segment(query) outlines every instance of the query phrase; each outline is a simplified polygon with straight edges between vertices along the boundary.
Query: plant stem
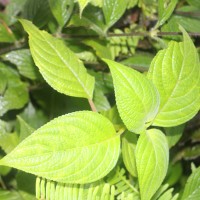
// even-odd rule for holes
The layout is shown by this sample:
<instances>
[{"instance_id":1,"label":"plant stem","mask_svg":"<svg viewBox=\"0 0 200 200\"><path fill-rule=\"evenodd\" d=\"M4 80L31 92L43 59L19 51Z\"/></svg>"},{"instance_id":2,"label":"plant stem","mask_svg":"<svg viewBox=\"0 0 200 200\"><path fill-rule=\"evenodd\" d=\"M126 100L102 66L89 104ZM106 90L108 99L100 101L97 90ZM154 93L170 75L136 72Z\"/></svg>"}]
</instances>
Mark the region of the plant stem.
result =
<instances>
[{"instance_id":1,"label":"plant stem","mask_svg":"<svg viewBox=\"0 0 200 200\"><path fill-rule=\"evenodd\" d=\"M88 99L88 101L90 105L91 109L93 112L97 112L97 110L94 103L92 99Z\"/></svg>"},{"instance_id":2,"label":"plant stem","mask_svg":"<svg viewBox=\"0 0 200 200\"><path fill-rule=\"evenodd\" d=\"M7 189L5 184L1 176L0 177L0 183L3 189Z\"/></svg>"}]
</instances>

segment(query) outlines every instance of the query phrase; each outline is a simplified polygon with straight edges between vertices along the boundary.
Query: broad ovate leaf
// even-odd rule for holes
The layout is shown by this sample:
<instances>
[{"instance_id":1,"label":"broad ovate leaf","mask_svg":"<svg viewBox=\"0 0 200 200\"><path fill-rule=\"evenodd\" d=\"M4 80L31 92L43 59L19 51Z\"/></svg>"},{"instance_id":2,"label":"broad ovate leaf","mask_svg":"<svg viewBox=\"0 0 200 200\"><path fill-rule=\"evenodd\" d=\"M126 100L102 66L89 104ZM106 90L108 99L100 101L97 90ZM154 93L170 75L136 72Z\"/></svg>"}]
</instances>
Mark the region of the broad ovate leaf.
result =
<instances>
[{"instance_id":1,"label":"broad ovate leaf","mask_svg":"<svg viewBox=\"0 0 200 200\"><path fill-rule=\"evenodd\" d=\"M200 167L196 168L198 169L195 169L193 173L192 173L188 179L185 187L184 190L181 200L195 200L199 199L200 195Z\"/></svg>"},{"instance_id":2,"label":"broad ovate leaf","mask_svg":"<svg viewBox=\"0 0 200 200\"><path fill-rule=\"evenodd\" d=\"M32 134L21 142L14 150L0 161L1 165L9 166L55 181L65 183L87 183L95 181L107 175L115 165L118 159L120 147L120 136L116 134L113 126L110 121L101 115L90 111L79 111L81 112L76 112L66 115L54 119L37 130Z\"/></svg>"},{"instance_id":3,"label":"broad ovate leaf","mask_svg":"<svg viewBox=\"0 0 200 200\"><path fill-rule=\"evenodd\" d=\"M151 79L158 90L160 95L160 106L158 114L155 119L153 124L159 126L170 127L179 125L189 120L199 111L200 105L200 65L198 55L195 47L192 41L186 32L181 28L183 33L184 41L179 43L174 41L170 42L168 48L160 51L158 53L151 63L150 70L148 73L148 77Z\"/></svg>"},{"instance_id":4,"label":"broad ovate leaf","mask_svg":"<svg viewBox=\"0 0 200 200\"><path fill-rule=\"evenodd\" d=\"M41 31L29 21L20 19L20 21L26 31L29 35L29 44L32 56L36 65L37 65L42 75L49 85L58 91L64 94L77 97L92 98L93 91L94 87L94 78L88 74L83 64L72 51L68 48L66 46L62 40L55 38L45 31Z\"/></svg>"},{"instance_id":5,"label":"broad ovate leaf","mask_svg":"<svg viewBox=\"0 0 200 200\"><path fill-rule=\"evenodd\" d=\"M156 89L150 80L149 80L142 74L133 69L127 67L123 65L116 62L110 60L104 59L104 60L108 65L110 69L112 74L115 92L117 108L118 108L120 116L128 129L132 132L139 133L143 132L148 125L148 123L152 121L156 115L158 110L159 104L159 97L158 93Z\"/></svg>"},{"instance_id":6,"label":"broad ovate leaf","mask_svg":"<svg viewBox=\"0 0 200 200\"><path fill-rule=\"evenodd\" d=\"M169 156L169 152L167 140L164 134L159 130L155 129L150 129L152 130L147 130L147 132L141 135L137 143L136 150L135 155L136 153L136 163L138 175L139 184L141 197L141 200L150 200L162 183L166 175L168 167Z\"/></svg>"}]
</instances>

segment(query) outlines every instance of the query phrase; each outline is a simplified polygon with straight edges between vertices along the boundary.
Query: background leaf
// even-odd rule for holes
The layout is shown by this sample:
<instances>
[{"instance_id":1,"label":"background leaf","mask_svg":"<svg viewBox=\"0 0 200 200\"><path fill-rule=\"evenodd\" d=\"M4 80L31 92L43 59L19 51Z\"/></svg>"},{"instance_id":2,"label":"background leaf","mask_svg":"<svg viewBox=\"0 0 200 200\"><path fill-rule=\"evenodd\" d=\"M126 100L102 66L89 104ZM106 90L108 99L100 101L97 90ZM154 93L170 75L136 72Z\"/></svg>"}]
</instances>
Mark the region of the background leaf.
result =
<instances>
[{"instance_id":1,"label":"background leaf","mask_svg":"<svg viewBox=\"0 0 200 200\"><path fill-rule=\"evenodd\" d=\"M138 176L140 191L141 196L141 200L150 200L151 198L160 186L164 179L166 175L168 166L169 156L168 144L165 136L160 130L154 129L150 129L152 130L147 130L147 132L141 135L137 143L136 150L136 161Z\"/></svg>"},{"instance_id":2,"label":"background leaf","mask_svg":"<svg viewBox=\"0 0 200 200\"><path fill-rule=\"evenodd\" d=\"M160 51L153 60L150 67L150 71L148 73L148 77L151 79L158 90L160 95L160 101L161 101L159 110L153 124L159 126L170 127L179 125L187 121L193 117L199 110L200 90L200 65L198 55L196 49L191 40L186 32L182 29L183 34L184 38L184 42L179 43L175 42L170 42L168 48Z\"/></svg>"},{"instance_id":3,"label":"background leaf","mask_svg":"<svg viewBox=\"0 0 200 200\"><path fill-rule=\"evenodd\" d=\"M82 63L72 51L66 47L64 43L60 40L53 37L45 31L41 31L30 22L26 20L20 20L29 35L29 42L31 53L36 64L38 66L41 73L45 79L52 87L58 91L67 95L79 97L92 98L93 91L94 85L94 78L89 75L84 67Z\"/></svg>"},{"instance_id":4,"label":"background leaf","mask_svg":"<svg viewBox=\"0 0 200 200\"><path fill-rule=\"evenodd\" d=\"M200 187L200 167L198 167L190 176L188 179L186 184L184 190L181 200L197 200L199 198L200 194L199 185Z\"/></svg>"},{"instance_id":5,"label":"background leaf","mask_svg":"<svg viewBox=\"0 0 200 200\"><path fill-rule=\"evenodd\" d=\"M159 104L159 97L155 87L153 85L145 76L134 70L123 65L110 60L104 59L104 61L108 64L112 74L115 91L116 101L117 107L119 111L121 117L124 123L129 130L133 132L140 133L145 130L148 122L151 122L157 113L158 108Z\"/></svg>"},{"instance_id":6,"label":"background leaf","mask_svg":"<svg viewBox=\"0 0 200 200\"><path fill-rule=\"evenodd\" d=\"M30 173L59 182L66 183L87 183L95 181L105 176L115 165L118 159L120 146L120 139L118 134L117 136L112 124L104 117L100 114L88 111L83 111L81 112L76 112L56 118L37 130L30 136L21 143L9 154L0 161L1 165L10 166L24 171Z\"/></svg>"}]
</instances>

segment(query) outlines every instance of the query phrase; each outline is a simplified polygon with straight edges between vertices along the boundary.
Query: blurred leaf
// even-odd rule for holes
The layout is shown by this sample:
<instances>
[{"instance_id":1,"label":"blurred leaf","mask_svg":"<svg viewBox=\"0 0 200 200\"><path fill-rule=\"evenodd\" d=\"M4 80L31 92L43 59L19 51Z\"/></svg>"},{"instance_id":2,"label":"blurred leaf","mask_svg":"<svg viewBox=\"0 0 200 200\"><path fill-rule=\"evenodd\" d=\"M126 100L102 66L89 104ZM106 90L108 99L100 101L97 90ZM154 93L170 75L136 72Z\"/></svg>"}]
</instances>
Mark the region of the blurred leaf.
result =
<instances>
[{"instance_id":1,"label":"blurred leaf","mask_svg":"<svg viewBox=\"0 0 200 200\"><path fill-rule=\"evenodd\" d=\"M0 95L0 116L3 116L7 111L15 109L19 109L23 107L28 101L28 93L26 85L22 82L21 81L16 73L7 66L2 63L0 63L0 73L0 79L7 79L6 86L5 88L5 82L3 82L4 91ZM2 89L2 86L0 82L1 87ZM1 78L1 77L5 77L3 78Z\"/></svg>"},{"instance_id":2,"label":"blurred leaf","mask_svg":"<svg viewBox=\"0 0 200 200\"><path fill-rule=\"evenodd\" d=\"M153 120L157 113L159 106L159 98L158 93L156 89L150 80L148 80L145 76L138 72L134 70L116 62L107 59L103 59L108 65L111 71L112 76L115 89L116 104L120 114L120 116L126 126L131 132L140 133L144 132L150 121Z\"/></svg>"},{"instance_id":3,"label":"blurred leaf","mask_svg":"<svg viewBox=\"0 0 200 200\"><path fill-rule=\"evenodd\" d=\"M51 18L51 11L50 9L48 0L27 0L25 6L24 5L24 10L22 14L22 17L26 19L31 20L36 26L41 27L42 27L48 23Z\"/></svg>"},{"instance_id":4,"label":"blurred leaf","mask_svg":"<svg viewBox=\"0 0 200 200\"><path fill-rule=\"evenodd\" d=\"M167 6L166 3L164 0L159 0L158 3L159 19L157 25L157 27L161 26L169 19L175 8L178 1L179 0L170 0L170 1Z\"/></svg>"},{"instance_id":5,"label":"blurred leaf","mask_svg":"<svg viewBox=\"0 0 200 200\"><path fill-rule=\"evenodd\" d=\"M23 198L21 198L20 194L18 192L14 191L4 190L0 189L0 199L3 200L23 200Z\"/></svg>"},{"instance_id":6,"label":"blurred leaf","mask_svg":"<svg viewBox=\"0 0 200 200\"><path fill-rule=\"evenodd\" d=\"M97 111L101 111L110 109L110 104L107 99L102 90L98 89L95 89L94 91L94 95L93 100L96 107Z\"/></svg>"},{"instance_id":7,"label":"blurred leaf","mask_svg":"<svg viewBox=\"0 0 200 200\"><path fill-rule=\"evenodd\" d=\"M183 152L184 154L183 153L183 158L187 160L192 160L198 158L200 155L200 144L196 144L198 145L193 145L192 147L188 147L184 148Z\"/></svg>"},{"instance_id":8,"label":"blurred leaf","mask_svg":"<svg viewBox=\"0 0 200 200\"><path fill-rule=\"evenodd\" d=\"M173 147L180 139L183 133L183 132L185 125L183 124L181 125L180 125L176 127L174 127L164 128L165 132L168 142L169 148Z\"/></svg>"},{"instance_id":9,"label":"blurred leaf","mask_svg":"<svg viewBox=\"0 0 200 200\"><path fill-rule=\"evenodd\" d=\"M5 25L6 24L1 23L1 20L0 23L0 42L4 42L11 43L15 41L16 40L14 34L8 29L7 28Z\"/></svg>"},{"instance_id":10,"label":"blurred leaf","mask_svg":"<svg viewBox=\"0 0 200 200\"><path fill-rule=\"evenodd\" d=\"M139 54L136 53L136 54L121 61L119 62L121 63L128 66L133 67L134 65L134 69L136 69L140 71L148 71L148 69L150 66L151 62L153 58L153 55L152 54L148 54L144 53L146 54L140 53L142 54L137 53Z\"/></svg>"},{"instance_id":11,"label":"blurred leaf","mask_svg":"<svg viewBox=\"0 0 200 200\"><path fill-rule=\"evenodd\" d=\"M84 9L91 0L77 0L79 4L80 10L80 19L82 15L82 13Z\"/></svg>"},{"instance_id":12,"label":"blurred leaf","mask_svg":"<svg viewBox=\"0 0 200 200\"><path fill-rule=\"evenodd\" d=\"M183 194L181 198L181 200L197 200L199 198L200 194L199 185L200 187L200 167L198 167L190 176L188 179L184 189Z\"/></svg>"},{"instance_id":13,"label":"blurred leaf","mask_svg":"<svg viewBox=\"0 0 200 200\"><path fill-rule=\"evenodd\" d=\"M6 176L10 171L12 169L10 167L2 166L0 166L0 176ZM2 158L1 154L0 156L0 160ZM1 181L1 177L0 178Z\"/></svg>"},{"instance_id":14,"label":"blurred leaf","mask_svg":"<svg viewBox=\"0 0 200 200\"><path fill-rule=\"evenodd\" d=\"M122 141L122 155L125 166L128 171L132 176L137 177L137 171L135 157L135 151L137 142L137 138L135 134L128 131L127 131L123 134Z\"/></svg>"},{"instance_id":15,"label":"blurred leaf","mask_svg":"<svg viewBox=\"0 0 200 200\"><path fill-rule=\"evenodd\" d=\"M40 75L36 66L35 65L30 52L28 49L23 49L21 50L11 51L3 56L4 59L16 65L18 69L20 74L24 76L33 80L34 80L40 77Z\"/></svg>"},{"instance_id":16,"label":"blurred leaf","mask_svg":"<svg viewBox=\"0 0 200 200\"><path fill-rule=\"evenodd\" d=\"M133 7L137 5L138 1L139 0L129 0L127 5L127 9L133 8Z\"/></svg>"},{"instance_id":17,"label":"blurred leaf","mask_svg":"<svg viewBox=\"0 0 200 200\"><path fill-rule=\"evenodd\" d=\"M103 7L102 7L105 19L106 25L106 32L107 30L107 29L111 27L124 13L126 9L127 5L127 0L122 1L120 0L104 0L103 3Z\"/></svg>"},{"instance_id":18,"label":"blurred leaf","mask_svg":"<svg viewBox=\"0 0 200 200\"><path fill-rule=\"evenodd\" d=\"M29 173L62 183L86 183L93 182L102 178L110 172L116 164L118 159L120 148L120 136L117 135L111 122L100 114L89 111L80 111L61 116L51 121L36 131L22 142L9 154L4 157L1 161L0 165L11 166Z\"/></svg>"},{"instance_id":19,"label":"blurred leaf","mask_svg":"<svg viewBox=\"0 0 200 200\"><path fill-rule=\"evenodd\" d=\"M136 150L136 161L138 176L139 184L140 188L141 200L150 200L160 186L164 179L166 175L168 166L169 158L169 153L167 141L165 135L160 131L156 129L150 129L145 133L141 134L137 143Z\"/></svg>"},{"instance_id":20,"label":"blurred leaf","mask_svg":"<svg viewBox=\"0 0 200 200\"><path fill-rule=\"evenodd\" d=\"M49 4L52 12L58 23L61 27L63 27L69 19L69 18L74 6L74 1L72 0L49 0Z\"/></svg>"},{"instance_id":21,"label":"blurred leaf","mask_svg":"<svg viewBox=\"0 0 200 200\"><path fill-rule=\"evenodd\" d=\"M198 0L186 0L189 4L195 7L200 8L200 1Z\"/></svg>"},{"instance_id":22,"label":"blurred leaf","mask_svg":"<svg viewBox=\"0 0 200 200\"><path fill-rule=\"evenodd\" d=\"M44 31L41 31L29 21L25 20L20 20L23 25L24 29L28 32L29 36L29 42L31 53L36 64L39 68L40 72L48 83L50 85L55 89L60 92L71 96L88 98L92 98L93 94L94 84L94 78L88 74L83 64L71 50L66 47L63 41L53 37L48 33ZM45 57L48 56L48 59Z\"/></svg>"},{"instance_id":23,"label":"blurred leaf","mask_svg":"<svg viewBox=\"0 0 200 200\"><path fill-rule=\"evenodd\" d=\"M200 65L198 56L197 51L192 41L186 31L182 27L181 30L183 33L184 41L179 43L173 41L169 43L168 48L160 51L158 53L153 60L151 64L150 69L147 76L151 79L158 90L160 95L160 107L157 115L154 120L153 125L168 127L176 126L186 122L196 115L199 110L200 90Z\"/></svg>"},{"instance_id":24,"label":"blurred leaf","mask_svg":"<svg viewBox=\"0 0 200 200\"><path fill-rule=\"evenodd\" d=\"M20 142L30 135L30 134L34 132L34 129L27 124L20 116L17 116L18 121L20 126L20 130L19 137Z\"/></svg>"},{"instance_id":25,"label":"blurred leaf","mask_svg":"<svg viewBox=\"0 0 200 200\"><path fill-rule=\"evenodd\" d=\"M95 50L97 56L101 58L113 59L112 58L112 56L110 51L106 44L101 43L101 41L93 40L84 40L83 43L91 47Z\"/></svg>"}]
</instances>

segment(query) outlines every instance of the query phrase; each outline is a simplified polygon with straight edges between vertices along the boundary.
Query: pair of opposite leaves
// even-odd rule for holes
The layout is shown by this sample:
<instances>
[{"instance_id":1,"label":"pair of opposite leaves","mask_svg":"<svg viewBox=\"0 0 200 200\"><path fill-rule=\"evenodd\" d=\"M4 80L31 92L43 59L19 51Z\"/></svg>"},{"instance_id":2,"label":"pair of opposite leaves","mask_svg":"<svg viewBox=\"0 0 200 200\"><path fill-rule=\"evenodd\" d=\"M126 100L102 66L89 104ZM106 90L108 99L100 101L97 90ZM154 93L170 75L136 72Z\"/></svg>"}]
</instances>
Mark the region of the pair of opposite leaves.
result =
<instances>
[{"instance_id":1,"label":"pair of opposite leaves","mask_svg":"<svg viewBox=\"0 0 200 200\"><path fill-rule=\"evenodd\" d=\"M75 183L86 183L95 181L103 177L115 166L118 159L120 148L120 136L116 134L112 124L104 117L99 114L88 111L83 111L65 115L53 120L37 130L20 144L9 154L0 161L0 164L17 168L36 175L60 182ZM138 133L142 133L152 123L159 126L174 126L185 122L193 117L199 109L199 98L200 75L198 55L192 41L183 29L184 42L179 43L175 42L171 42L168 48L159 52L153 60L148 75L149 80L143 75L138 72L110 60L104 60L110 67L114 83L117 106L121 117L124 123L129 130ZM29 43L31 52L34 60L45 80L55 89L64 94L91 99L94 87L94 78L89 75L83 65L71 51L65 46L63 42L53 37L46 32L38 30L32 23L26 20L21 20L22 24L29 35ZM136 159L140 189L143 194L147 191L148 185L149 173L145 175L143 173L145 164L147 162L149 149L153 149L155 142L164 154L159 156L157 163L163 164L162 171L163 176L157 182L155 189L162 181L167 171L168 155L167 143L165 137L160 131L155 130L151 130L143 134L139 139L136 150ZM148 149L143 148L149 140L146 138L151 138L152 143ZM145 184L140 181L145 176ZM147 159L139 160L142 156ZM156 152L152 152L156 158ZM156 142L160 141L160 145ZM149 166L149 170L153 166Z\"/></svg>"}]
</instances>

